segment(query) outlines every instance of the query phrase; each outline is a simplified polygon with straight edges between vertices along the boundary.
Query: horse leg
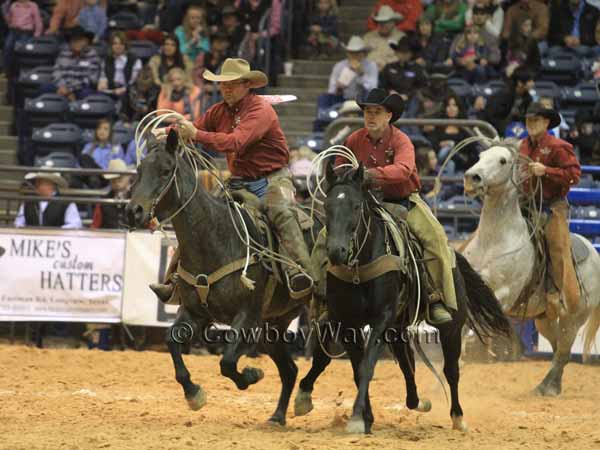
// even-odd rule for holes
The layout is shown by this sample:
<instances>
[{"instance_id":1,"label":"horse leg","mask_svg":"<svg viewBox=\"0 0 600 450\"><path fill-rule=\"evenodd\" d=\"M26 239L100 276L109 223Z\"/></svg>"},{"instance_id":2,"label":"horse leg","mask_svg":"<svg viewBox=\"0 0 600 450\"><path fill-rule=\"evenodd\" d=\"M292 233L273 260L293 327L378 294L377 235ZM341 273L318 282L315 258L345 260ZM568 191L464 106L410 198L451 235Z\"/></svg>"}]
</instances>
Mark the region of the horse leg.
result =
<instances>
[{"instance_id":1,"label":"horse leg","mask_svg":"<svg viewBox=\"0 0 600 450\"><path fill-rule=\"evenodd\" d=\"M305 377L300 382L298 391L295 400L294 411L296 416L300 416L308 414L313 409L312 398L312 392L316 381L330 363L331 359L322 348L328 344L322 340L323 332L316 335L317 343L314 350L311 368ZM316 324L316 327L320 327L324 324Z\"/></svg>"},{"instance_id":2,"label":"horse leg","mask_svg":"<svg viewBox=\"0 0 600 450\"><path fill-rule=\"evenodd\" d=\"M258 382L264 377L264 373L260 368L247 367L240 373L237 369L237 364L239 359L243 354L248 344L243 339L244 334L239 331L243 328L246 329L257 326L258 321L248 315L247 311L240 311L234 318L231 325L232 330L230 336L234 337L232 342L227 342L225 348L222 358L220 362L221 374L226 377L231 379L236 385L238 389L245 390L249 386Z\"/></svg>"},{"instance_id":3,"label":"horse leg","mask_svg":"<svg viewBox=\"0 0 600 450\"><path fill-rule=\"evenodd\" d=\"M369 433L374 419L372 412L369 396L367 391L366 395L365 408L363 416L364 417L355 419L354 413L347 425L346 431L350 433ZM353 377L356 386L358 390L360 386L360 369L364 356L363 350L361 345L354 343L345 346L353 368Z\"/></svg>"},{"instance_id":4,"label":"horse leg","mask_svg":"<svg viewBox=\"0 0 600 450\"><path fill-rule=\"evenodd\" d=\"M177 382L182 386L189 408L193 410L198 410L202 408L206 402L206 394L200 385L194 384L191 380L190 374L185 365L182 355L182 347L197 333L200 328L188 310L182 304L179 308L176 320L168 330L166 340L168 348L172 358L175 369L175 374Z\"/></svg>"},{"instance_id":5,"label":"horse leg","mask_svg":"<svg viewBox=\"0 0 600 450\"><path fill-rule=\"evenodd\" d=\"M463 411L459 401L458 387L459 383L460 373L459 363L461 351L461 327L454 321L439 327L442 348L444 359L444 373L450 388L451 396L451 408L450 413L453 425L453 429L465 432L469 431L463 419Z\"/></svg>"},{"instance_id":6,"label":"horse leg","mask_svg":"<svg viewBox=\"0 0 600 450\"><path fill-rule=\"evenodd\" d=\"M421 412L430 412L432 405L429 399L420 400L418 394L415 379L415 362L414 353L408 342L404 342L401 338L400 340L392 344L392 349L405 378L406 390L406 405L408 409L415 410Z\"/></svg>"}]
</instances>

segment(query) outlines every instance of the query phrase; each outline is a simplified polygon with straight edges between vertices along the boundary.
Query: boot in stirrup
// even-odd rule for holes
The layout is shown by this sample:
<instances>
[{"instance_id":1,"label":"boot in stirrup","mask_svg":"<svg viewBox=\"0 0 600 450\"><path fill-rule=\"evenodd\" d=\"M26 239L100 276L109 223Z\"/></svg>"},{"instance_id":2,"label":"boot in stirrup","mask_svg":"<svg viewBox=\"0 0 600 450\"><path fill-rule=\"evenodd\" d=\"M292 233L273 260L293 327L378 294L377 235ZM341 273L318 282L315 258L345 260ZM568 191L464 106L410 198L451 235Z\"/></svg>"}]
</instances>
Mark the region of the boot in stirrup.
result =
<instances>
[{"instance_id":1,"label":"boot in stirrup","mask_svg":"<svg viewBox=\"0 0 600 450\"><path fill-rule=\"evenodd\" d=\"M439 293L435 292L430 295L429 300L429 322L433 325L441 325L452 321L452 317L450 313L442 301Z\"/></svg>"}]
</instances>

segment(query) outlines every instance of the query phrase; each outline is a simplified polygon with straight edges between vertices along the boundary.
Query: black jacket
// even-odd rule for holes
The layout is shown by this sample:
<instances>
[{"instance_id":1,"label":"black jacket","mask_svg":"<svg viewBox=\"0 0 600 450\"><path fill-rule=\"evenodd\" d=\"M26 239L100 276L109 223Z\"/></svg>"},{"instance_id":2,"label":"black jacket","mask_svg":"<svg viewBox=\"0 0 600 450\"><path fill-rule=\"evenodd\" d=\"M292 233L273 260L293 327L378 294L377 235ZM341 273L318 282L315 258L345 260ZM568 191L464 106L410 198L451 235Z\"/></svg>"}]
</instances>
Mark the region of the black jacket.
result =
<instances>
[{"instance_id":1,"label":"black jacket","mask_svg":"<svg viewBox=\"0 0 600 450\"><path fill-rule=\"evenodd\" d=\"M505 88L500 90L489 99L482 117L492 124L496 129L500 135L503 135L507 124L513 121L523 121L528 107L532 101L532 97L527 93L519 98L513 85L509 85Z\"/></svg>"},{"instance_id":2,"label":"black jacket","mask_svg":"<svg viewBox=\"0 0 600 450\"><path fill-rule=\"evenodd\" d=\"M574 24L574 17L575 11L572 11L568 0L552 0L550 8L550 22L548 38L550 45L564 46L564 37L570 35ZM586 2L580 17L580 45L595 46L595 27L600 15L600 10L590 4L585 0L580 0Z\"/></svg>"},{"instance_id":3,"label":"black jacket","mask_svg":"<svg viewBox=\"0 0 600 450\"><path fill-rule=\"evenodd\" d=\"M24 209L25 220L27 226L63 227L64 223L64 218L66 210L70 203L62 202L48 202L48 204L42 215L42 223L39 222L39 209L40 207L39 202L25 202Z\"/></svg>"},{"instance_id":4,"label":"black jacket","mask_svg":"<svg viewBox=\"0 0 600 450\"><path fill-rule=\"evenodd\" d=\"M411 98L415 94L417 90L425 86L426 82L426 78L422 68L413 62L408 62L406 65L399 62L394 62L386 65L379 75L379 86L388 91L393 90L400 94L404 94Z\"/></svg>"}]
</instances>

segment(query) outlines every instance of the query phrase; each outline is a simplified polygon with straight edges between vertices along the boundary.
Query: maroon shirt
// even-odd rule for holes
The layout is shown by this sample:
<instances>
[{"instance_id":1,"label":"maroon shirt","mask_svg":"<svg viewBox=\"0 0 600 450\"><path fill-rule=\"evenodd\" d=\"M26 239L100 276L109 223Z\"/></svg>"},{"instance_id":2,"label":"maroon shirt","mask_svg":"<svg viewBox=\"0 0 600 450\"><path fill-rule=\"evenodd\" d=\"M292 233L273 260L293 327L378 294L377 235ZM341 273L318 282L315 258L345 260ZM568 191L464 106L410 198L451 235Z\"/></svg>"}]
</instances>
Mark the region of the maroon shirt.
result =
<instances>
[{"instance_id":1,"label":"maroon shirt","mask_svg":"<svg viewBox=\"0 0 600 450\"><path fill-rule=\"evenodd\" d=\"M385 199L406 199L411 193L420 191L421 185L416 166L414 146L406 134L393 126L389 126L382 137L375 142L369 137L367 128L363 128L352 133L347 139L344 145L352 150L359 161L375 175L375 183L382 187ZM348 162L339 155L336 159L336 166Z\"/></svg>"},{"instance_id":2,"label":"maroon shirt","mask_svg":"<svg viewBox=\"0 0 600 450\"><path fill-rule=\"evenodd\" d=\"M530 138L526 138L521 142L520 149L521 154L527 156L536 162L540 162L546 166L546 171L545 175L541 177L542 181L543 198L548 201L566 197L571 187L579 183L581 172L580 165L574 152L572 144L548 134L545 134L534 146ZM528 181L525 184L524 188L529 190Z\"/></svg>"},{"instance_id":3,"label":"maroon shirt","mask_svg":"<svg viewBox=\"0 0 600 450\"><path fill-rule=\"evenodd\" d=\"M225 152L229 170L233 176L248 178L256 178L261 177L288 165L289 159L289 150L275 110L267 101L251 92L232 108L224 102L217 103L213 106L202 116L195 121L194 125L197 129L195 140L203 145L208 149L220 152Z\"/></svg>"}]
</instances>

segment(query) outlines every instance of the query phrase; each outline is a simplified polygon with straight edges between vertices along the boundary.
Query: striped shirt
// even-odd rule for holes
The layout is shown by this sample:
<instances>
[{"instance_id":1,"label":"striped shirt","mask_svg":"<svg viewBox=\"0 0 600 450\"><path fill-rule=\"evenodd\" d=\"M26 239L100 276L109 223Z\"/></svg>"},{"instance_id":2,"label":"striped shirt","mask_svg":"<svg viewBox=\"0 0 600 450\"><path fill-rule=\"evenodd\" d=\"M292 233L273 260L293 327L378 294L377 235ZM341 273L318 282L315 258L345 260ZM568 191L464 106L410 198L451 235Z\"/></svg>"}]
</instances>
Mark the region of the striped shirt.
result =
<instances>
[{"instance_id":1,"label":"striped shirt","mask_svg":"<svg viewBox=\"0 0 600 450\"><path fill-rule=\"evenodd\" d=\"M59 54L54 64L53 77L54 83L59 87L64 86L75 92L85 87L96 87L100 75L101 61L95 49L91 47L85 47L79 55L75 55L69 47L65 47Z\"/></svg>"}]
</instances>

